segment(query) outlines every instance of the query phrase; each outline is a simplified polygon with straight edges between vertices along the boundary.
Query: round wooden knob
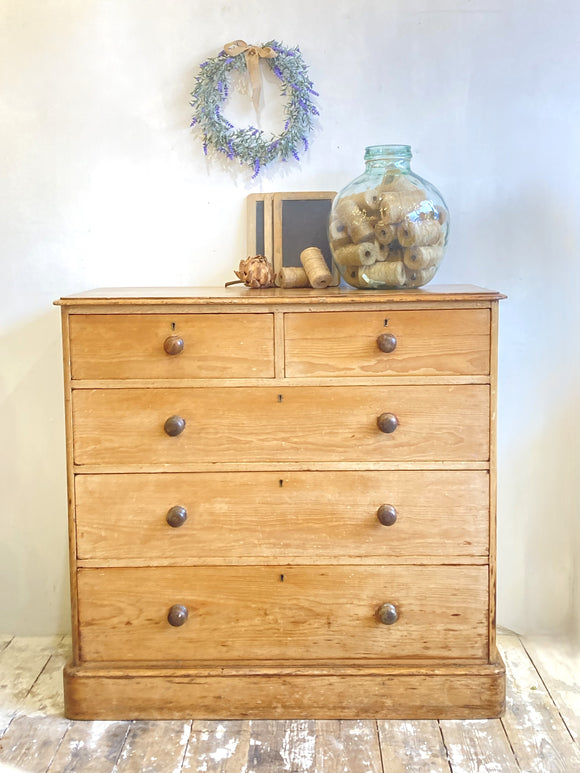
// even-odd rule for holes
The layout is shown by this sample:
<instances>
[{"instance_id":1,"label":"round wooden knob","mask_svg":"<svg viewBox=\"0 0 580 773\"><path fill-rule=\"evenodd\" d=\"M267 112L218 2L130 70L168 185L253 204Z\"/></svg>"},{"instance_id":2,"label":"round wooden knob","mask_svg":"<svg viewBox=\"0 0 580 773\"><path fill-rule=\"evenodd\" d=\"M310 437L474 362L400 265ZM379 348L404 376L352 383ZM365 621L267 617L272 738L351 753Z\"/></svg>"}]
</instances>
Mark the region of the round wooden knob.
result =
<instances>
[{"instance_id":1,"label":"round wooden knob","mask_svg":"<svg viewBox=\"0 0 580 773\"><path fill-rule=\"evenodd\" d=\"M179 627L185 624L188 618L188 611L187 607L181 604L174 604L170 609L167 617L169 624L175 627Z\"/></svg>"},{"instance_id":2,"label":"round wooden knob","mask_svg":"<svg viewBox=\"0 0 580 773\"><path fill-rule=\"evenodd\" d=\"M396 608L394 604L390 603L384 603L377 611L377 616L381 623L387 625L391 625L397 622L398 618L398 613Z\"/></svg>"},{"instance_id":3,"label":"round wooden knob","mask_svg":"<svg viewBox=\"0 0 580 773\"><path fill-rule=\"evenodd\" d=\"M177 436L181 434L185 429L186 423L185 419L179 416L175 415L168 418L165 422L164 426L164 430L168 436Z\"/></svg>"},{"instance_id":4,"label":"round wooden knob","mask_svg":"<svg viewBox=\"0 0 580 773\"><path fill-rule=\"evenodd\" d=\"M172 527L175 528L179 527L183 525L187 519L187 512L186 508L182 506L176 505L171 508L167 513L166 518L167 523Z\"/></svg>"},{"instance_id":5,"label":"round wooden knob","mask_svg":"<svg viewBox=\"0 0 580 773\"><path fill-rule=\"evenodd\" d=\"M176 335L171 335L165 339L164 344L164 349L167 354L171 355L175 355L179 354L183 351L184 347L184 341L180 336Z\"/></svg>"},{"instance_id":6,"label":"round wooden knob","mask_svg":"<svg viewBox=\"0 0 580 773\"><path fill-rule=\"evenodd\" d=\"M397 345L397 339L393 334L389 333L385 333L377 336L377 345L380 351L386 353L390 353L394 351Z\"/></svg>"},{"instance_id":7,"label":"round wooden knob","mask_svg":"<svg viewBox=\"0 0 580 773\"><path fill-rule=\"evenodd\" d=\"M391 526L396 522L397 518L397 512L394 506L389 504L383 504L378 508L377 512L377 516L380 523L386 526Z\"/></svg>"},{"instance_id":8,"label":"round wooden knob","mask_svg":"<svg viewBox=\"0 0 580 773\"><path fill-rule=\"evenodd\" d=\"M398 425L398 419L394 414L390 413L382 413L377 419L377 425L380 431L387 434L393 433L397 429Z\"/></svg>"}]
</instances>

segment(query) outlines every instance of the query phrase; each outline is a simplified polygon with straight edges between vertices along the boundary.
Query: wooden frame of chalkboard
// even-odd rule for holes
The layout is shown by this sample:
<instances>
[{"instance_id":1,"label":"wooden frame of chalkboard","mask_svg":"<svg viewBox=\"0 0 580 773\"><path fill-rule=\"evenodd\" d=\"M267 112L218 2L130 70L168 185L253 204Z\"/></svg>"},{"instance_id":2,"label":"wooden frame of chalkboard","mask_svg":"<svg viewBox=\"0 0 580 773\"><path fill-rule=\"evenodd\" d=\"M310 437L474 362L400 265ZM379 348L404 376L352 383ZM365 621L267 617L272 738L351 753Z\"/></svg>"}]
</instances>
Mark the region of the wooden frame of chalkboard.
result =
<instances>
[{"instance_id":1,"label":"wooden frame of chalkboard","mask_svg":"<svg viewBox=\"0 0 580 773\"><path fill-rule=\"evenodd\" d=\"M273 262L273 193L257 193L248 195L247 200L247 248L248 256L263 255L267 257Z\"/></svg>"},{"instance_id":2,"label":"wooden frame of chalkboard","mask_svg":"<svg viewBox=\"0 0 580 773\"><path fill-rule=\"evenodd\" d=\"M289 192L273 194L273 261L274 269L277 273L283 266L301 266L300 253L308 247L319 247L334 277L334 284L339 285L340 275L333 263L328 238L328 224L332 203L336 195L334 191L316 191L314 192Z\"/></svg>"},{"instance_id":3,"label":"wooden frame of chalkboard","mask_svg":"<svg viewBox=\"0 0 580 773\"><path fill-rule=\"evenodd\" d=\"M333 274L335 284L339 284L340 276L332 261L327 232L329 214L336 192L330 191L321 192L283 192L250 194L247 198L247 256L264 255L271 260L276 273L284 266L300 266L300 252L308 247L318 247L323 254Z\"/></svg>"}]
</instances>

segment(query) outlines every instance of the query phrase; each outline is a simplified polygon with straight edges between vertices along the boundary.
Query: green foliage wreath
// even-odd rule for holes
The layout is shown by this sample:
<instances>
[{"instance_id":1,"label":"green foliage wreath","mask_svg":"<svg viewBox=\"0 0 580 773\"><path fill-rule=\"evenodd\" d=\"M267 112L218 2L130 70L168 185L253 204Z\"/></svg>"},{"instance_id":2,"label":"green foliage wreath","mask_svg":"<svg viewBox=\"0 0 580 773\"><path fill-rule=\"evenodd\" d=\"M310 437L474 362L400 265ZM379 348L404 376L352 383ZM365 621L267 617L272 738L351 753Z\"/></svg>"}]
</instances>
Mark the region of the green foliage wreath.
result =
<instances>
[{"instance_id":1,"label":"green foliage wreath","mask_svg":"<svg viewBox=\"0 0 580 773\"><path fill-rule=\"evenodd\" d=\"M283 131L279 135L267 134L255 127L237 128L221 114L221 109L229 94L228 77L232 70L247 71L246 58L241 55L231 56L223 49L217 57L209 59L201 64L191 102L194 112L191 124L202 132L205 155L210 147L224 154L231 160L236 159L254 169L252 179L258 176L261 169L275 160L288 160L291 156L300 161L299 152L308 150L308 136L319 113L312 100L312 96L320 96L314 90L299 48L288 49L275 40L265 43L263 48L270 47L276 56L265 60L281 83L281 94L289 98L284 107L286 118Z\"/></svg>"}]
</instances>

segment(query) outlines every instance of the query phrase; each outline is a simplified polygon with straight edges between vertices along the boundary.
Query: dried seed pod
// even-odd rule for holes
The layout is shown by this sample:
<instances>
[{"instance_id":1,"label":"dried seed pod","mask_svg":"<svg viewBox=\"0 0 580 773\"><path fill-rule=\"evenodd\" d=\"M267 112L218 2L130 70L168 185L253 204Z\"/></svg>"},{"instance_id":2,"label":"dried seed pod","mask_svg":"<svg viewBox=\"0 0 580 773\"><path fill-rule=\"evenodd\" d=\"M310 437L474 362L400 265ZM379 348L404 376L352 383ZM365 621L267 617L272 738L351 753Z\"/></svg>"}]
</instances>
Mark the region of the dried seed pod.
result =
<instances>
[{"instance_id":1,"label":"dried seed pod","mask_svg":"<svg viewBox=\"0 0 580 773\"><path fill-rule=\"evenodd\" d=\"M275 272L267 257L261 255L257 255L240 261L239 269L233 273L247 286L253 288L266 288L275 286Z\"/></svg>"}]
</instances>

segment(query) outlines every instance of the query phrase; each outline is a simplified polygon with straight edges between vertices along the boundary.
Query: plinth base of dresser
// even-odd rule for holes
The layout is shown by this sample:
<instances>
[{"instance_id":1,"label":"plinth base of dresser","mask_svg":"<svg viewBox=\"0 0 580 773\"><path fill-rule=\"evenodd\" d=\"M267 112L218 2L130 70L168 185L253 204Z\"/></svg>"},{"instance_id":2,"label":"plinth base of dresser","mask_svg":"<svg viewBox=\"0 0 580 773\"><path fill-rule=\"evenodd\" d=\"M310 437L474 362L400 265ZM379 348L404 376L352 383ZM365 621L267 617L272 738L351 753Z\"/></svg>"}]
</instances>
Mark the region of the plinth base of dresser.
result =
<instances>
[{"instance_id":1,"label":"plinth base of dresser","mask_svg":"<svg viewBox=\"0 0 580 773\"><path fill-rule=\"evenodd\" d=\"M68 665L64 670L65 715L70 719L93 720L162 719L349 719L360 718L409 719L458 719L491 718L502 715L505 701L505 667L500 657L493 663L473 666L457 665L430 667L406 666L376 667L218 668L111 668Z\"/></svg>"}]
</instances>

